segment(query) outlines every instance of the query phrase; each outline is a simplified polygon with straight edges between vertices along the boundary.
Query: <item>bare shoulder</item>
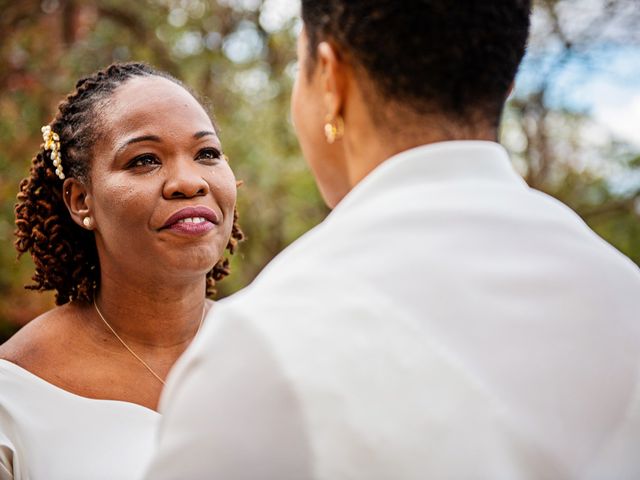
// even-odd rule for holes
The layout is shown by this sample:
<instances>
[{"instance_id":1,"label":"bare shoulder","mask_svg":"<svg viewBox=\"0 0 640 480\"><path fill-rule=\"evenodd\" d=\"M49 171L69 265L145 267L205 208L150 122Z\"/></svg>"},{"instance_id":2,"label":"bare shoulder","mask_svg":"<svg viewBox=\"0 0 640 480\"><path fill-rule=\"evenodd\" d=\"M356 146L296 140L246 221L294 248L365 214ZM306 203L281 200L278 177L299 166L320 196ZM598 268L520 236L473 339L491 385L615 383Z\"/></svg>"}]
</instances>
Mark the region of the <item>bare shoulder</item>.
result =
<instances>
[{"instance_id":1,"label":"bare shoulder","mask_svg":"<svg viewBox=\"0 0 640 480\"><path fill-rule=\"evenodd\" d=\"M78 316L77 306L65 305L48 311L29 322L7 341L0 346L0 358L9 361L29 370L43 361L49 362L56 356L55 352L64 348L64 340L67 336Z\"/></svg>"}]
</instances>

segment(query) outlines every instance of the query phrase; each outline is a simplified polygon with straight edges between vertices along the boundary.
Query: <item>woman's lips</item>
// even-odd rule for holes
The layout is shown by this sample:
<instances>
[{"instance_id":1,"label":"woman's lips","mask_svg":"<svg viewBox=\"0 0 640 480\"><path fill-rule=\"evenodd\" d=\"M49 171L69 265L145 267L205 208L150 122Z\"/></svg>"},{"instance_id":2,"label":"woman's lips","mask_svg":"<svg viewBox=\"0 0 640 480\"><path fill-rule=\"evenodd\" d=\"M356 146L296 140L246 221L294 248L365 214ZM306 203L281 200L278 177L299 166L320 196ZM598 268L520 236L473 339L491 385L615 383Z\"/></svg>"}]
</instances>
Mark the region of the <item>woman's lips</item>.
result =
<instances>
[{"instance_id":1,"label":"woman's lips","mask_svg":"<svg viewBox=\"0 0 640 480\"><path fill-rule=\"evenodd\" d=\"M189 235L201 235L206 233L213 229L215 225L219 224L219 219L216 213L210 208L202 206L195 206L181 209L170 216L163 225L162 229L169 229L173 231Z\"/></svg>"},{"instance_id":2,"label":"woman's lips","mask_svg":"<svg viewBox=\"0 0 640 480\"><path fill-rule=\"evenodd\" d=\"M178 232L185 234L192 235L201 235L206 233L213 229L215 225L209 221L204 219L200 222L177 222L169 226L168 228L173 231Z\"/></svg>"}]
</instances>

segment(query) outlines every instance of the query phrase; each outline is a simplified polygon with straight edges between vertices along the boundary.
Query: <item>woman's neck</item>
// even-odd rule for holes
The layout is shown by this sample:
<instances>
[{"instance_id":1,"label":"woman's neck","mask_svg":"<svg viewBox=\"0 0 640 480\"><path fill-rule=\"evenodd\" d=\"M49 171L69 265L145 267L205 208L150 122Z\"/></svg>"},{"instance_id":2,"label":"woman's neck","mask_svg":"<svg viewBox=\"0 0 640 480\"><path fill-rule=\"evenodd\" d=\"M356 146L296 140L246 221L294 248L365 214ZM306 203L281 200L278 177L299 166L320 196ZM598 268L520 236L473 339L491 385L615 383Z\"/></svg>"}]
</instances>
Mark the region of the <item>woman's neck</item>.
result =
<instances>
[{"instance_id":1,"label":"woman's neck","mask_svg":"<svg viewBox=\"0 0 640 480\"><path fill-rule=\"evenodd\" d=\"M195 335L205 312L206 280L204 276L176 281L156 282L151 283L112 277L103 273L99 289L95 297L95 301L104 318L125 342L149 349L171 349L185 347ZM102 322L96 310L96 322Z\"/></svg>"}]
</instances>

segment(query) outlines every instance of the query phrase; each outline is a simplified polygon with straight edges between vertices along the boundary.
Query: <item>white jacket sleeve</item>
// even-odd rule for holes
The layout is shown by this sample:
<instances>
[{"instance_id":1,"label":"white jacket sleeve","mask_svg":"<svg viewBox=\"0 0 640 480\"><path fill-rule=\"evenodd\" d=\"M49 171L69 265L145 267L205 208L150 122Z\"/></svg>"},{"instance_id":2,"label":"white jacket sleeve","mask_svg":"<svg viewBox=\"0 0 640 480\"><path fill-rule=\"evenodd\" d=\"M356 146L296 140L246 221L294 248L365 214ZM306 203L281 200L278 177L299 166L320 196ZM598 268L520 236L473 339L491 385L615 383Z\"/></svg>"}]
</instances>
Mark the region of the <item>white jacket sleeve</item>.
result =
<instances>
[{"instance_id":1,"label":"white jacket sleeve","mask_svg":"<svg viewBox=\"0 0 640 480\"><path fill-rule=\"evenodd\" d=\"M306 435L298 401L261 336L241 319L215 316L209 319L215 323L215 328L206 329L172 371L161 401L162 422L159 431L158 450L145 478L156 480L200 479L249 480L261 479L300 480L311 477L308 449L305 443Z\"/></svg>"},{"instance_id":2,"label":"white jacket sleeve","mask_svg":"<svg viewBox=\"0 0 640 480\"><path fill-rule=\"evenodd\" d=\"M15 450L12 443L0 429L0 480L14 480L14 466Z\"/></svg>"}]
</instances>

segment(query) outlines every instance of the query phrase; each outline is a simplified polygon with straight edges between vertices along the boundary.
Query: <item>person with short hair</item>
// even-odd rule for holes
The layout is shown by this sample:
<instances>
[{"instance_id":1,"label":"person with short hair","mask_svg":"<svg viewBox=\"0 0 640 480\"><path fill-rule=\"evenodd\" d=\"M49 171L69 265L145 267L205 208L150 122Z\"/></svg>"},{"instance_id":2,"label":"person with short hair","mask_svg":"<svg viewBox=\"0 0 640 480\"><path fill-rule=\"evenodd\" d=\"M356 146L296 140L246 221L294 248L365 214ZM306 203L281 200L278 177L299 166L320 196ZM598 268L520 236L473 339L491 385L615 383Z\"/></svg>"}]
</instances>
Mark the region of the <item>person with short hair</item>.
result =
<instances>
[{"instance_id":1,"label":"person with short hair","mask_svg":"<svg viewBox=\"0 0 640 480\"><path fill-rule=\"evenodd\" d=\"M247 289L221 302L199 337L172 370L163 398L158 448L146 477L153 480L202 479L344 480L467 479L640 479L640 389L640 272L637 266L597 236L574 212L553 198L529 188L512 167L506 150L497 143L499 119L525 50L531 5L529 0L472 0L454 3L442 0L302 0L303 27L298 44L299 70L292 98L293 121L303 151L331 213L323 222L276 257Z\"/></svg>"},{"instance_id":2,"label":"person with short hair","mask_svg":"<svg viewBox=\"0 0 640 480\"><path fill-rule=\"evenodd\" d=\"M79 80L74 91L60 104L54 121L42 128L43 142L32 163L29 175L20 185L16 210L16 246L20 254L29 252L35 263L32 290L55 292L57 306L30 322L0 348L0 480L139 479L150 457L159 418L157 403L168 370L193 339L214 302L205 298L229 272L225 249L233 251L242 236L235 219L236 183L209 115L195 97L176 79L143 63L115 64Z\"/></svg>"}]
</instances>

